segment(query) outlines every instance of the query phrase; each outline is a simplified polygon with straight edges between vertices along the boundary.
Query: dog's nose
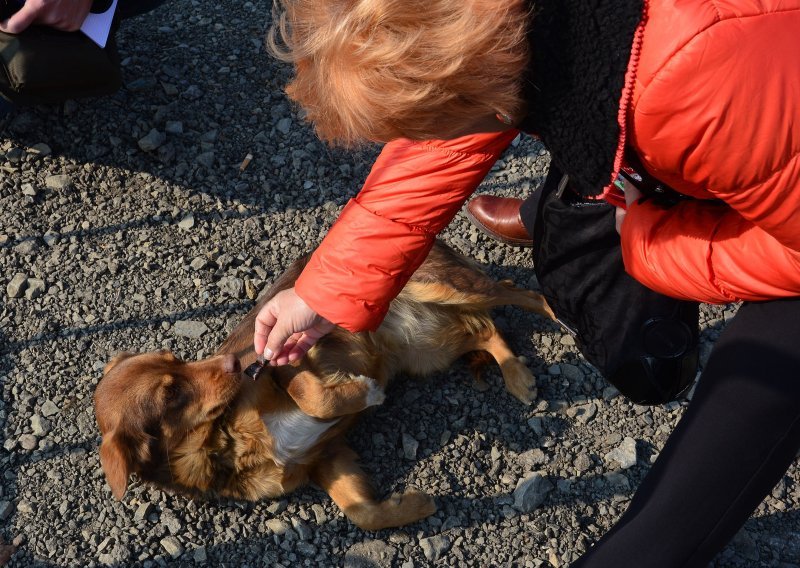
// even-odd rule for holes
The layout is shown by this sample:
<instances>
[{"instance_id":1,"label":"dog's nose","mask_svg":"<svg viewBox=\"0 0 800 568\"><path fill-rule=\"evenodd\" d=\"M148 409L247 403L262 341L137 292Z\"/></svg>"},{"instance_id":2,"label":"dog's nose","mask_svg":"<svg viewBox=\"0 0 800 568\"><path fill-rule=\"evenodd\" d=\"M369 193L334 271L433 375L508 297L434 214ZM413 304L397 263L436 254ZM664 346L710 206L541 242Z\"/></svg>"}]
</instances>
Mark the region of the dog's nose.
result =
<instances>
[{"instance_id":1,"label":"dog's nose","mask_svg":"<svg viewBox=\"0 0 800 568\"><path fill-rule=\"evenodd\" d=\"M232 354L224 355L223 366L224 372L229 373L237 373L241 372L241 366L240 362L236 356Z\"/></svg>"}]
</instances>

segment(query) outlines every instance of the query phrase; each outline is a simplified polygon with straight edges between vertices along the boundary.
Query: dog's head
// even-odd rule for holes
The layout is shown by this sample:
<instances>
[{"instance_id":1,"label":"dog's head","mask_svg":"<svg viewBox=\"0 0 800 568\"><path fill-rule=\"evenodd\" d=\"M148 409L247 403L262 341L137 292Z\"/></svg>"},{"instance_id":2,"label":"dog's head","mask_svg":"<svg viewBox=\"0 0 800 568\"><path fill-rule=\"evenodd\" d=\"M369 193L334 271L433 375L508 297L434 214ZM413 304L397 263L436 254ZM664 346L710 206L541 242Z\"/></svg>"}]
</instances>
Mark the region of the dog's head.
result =
<instances>
[{"instance_id":1,"label":"dog's head","mask_svg":"<svg viewBox=\"0 0 800 568\"><path fill-rule=\"evenodd\" d=\"M138 472L146 479L157 481L157 472L169 467L170 456L188 444L203 444L214 422L235 398L241 383L241 365L234 355L222 355L196 362L182 362L168 351L140 354L122 353L108 363L94 394L96 416L102 437L100 452L101 465L113 495L120 500L126 491L129 474Z\"/></svg>"}]
</instances>

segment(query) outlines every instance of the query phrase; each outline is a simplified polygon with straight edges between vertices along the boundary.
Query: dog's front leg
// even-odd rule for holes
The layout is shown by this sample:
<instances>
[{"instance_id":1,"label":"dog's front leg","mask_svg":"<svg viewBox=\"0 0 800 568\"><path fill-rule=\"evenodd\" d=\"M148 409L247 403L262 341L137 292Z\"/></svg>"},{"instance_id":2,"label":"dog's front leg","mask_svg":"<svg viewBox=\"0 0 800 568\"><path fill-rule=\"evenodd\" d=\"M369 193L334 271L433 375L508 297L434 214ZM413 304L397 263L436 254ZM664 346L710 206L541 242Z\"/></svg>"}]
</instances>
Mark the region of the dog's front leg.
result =
<instances>
[{"instance_id":1,"label":"dog's front leg","mask_svg":"<svg viewBox=\"0 0 800 568\"><path fill-rule=\"evenodd\" d=\"M326 420L350 414L355 414L371 406L381 404L385 398L385 392L375 380L361 375L351 375L340 381L325 381L315 373L308 369L287 367L291 372L279 376L279 382L303 412L315 418Z\"/></svg>"},{"instance_id":2,"label":"dog's front leg","mask_svg":"<svg viewBox=\"0 0 800 568\"><path fill-rule=\"evenodd\" d=\"M436 511L436 506L431 497L424 493L412 489L403 494L396 494L381 503L375 500L367 477L357 463L357 454L342 443L335 447L329 457L317 463L311 473L311 479L331 496L333 500L353 523L363 530L375 531L387 528L403 526L418 521L431 515Z\"/></svg>"}]
</instances>

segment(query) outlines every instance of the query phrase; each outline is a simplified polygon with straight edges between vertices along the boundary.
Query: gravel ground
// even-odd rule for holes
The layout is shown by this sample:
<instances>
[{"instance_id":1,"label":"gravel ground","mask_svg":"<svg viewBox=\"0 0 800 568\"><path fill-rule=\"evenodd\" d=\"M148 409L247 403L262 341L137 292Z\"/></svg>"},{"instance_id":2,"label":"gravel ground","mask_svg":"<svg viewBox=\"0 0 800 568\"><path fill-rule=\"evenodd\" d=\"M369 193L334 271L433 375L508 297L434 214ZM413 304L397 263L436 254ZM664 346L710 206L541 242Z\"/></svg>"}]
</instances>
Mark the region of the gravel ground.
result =
<instances>
[{"instance_id":1,"label":"gravel ground","mask_svg":"<svg viewBox=\"0 0 800 568\"><path fill-rule=\"evenodd\" d=\"M262 45L270 4L177 0L125 26L119 35L127 87L111 98L22 111L4 120L0 137L0 463L0 538L0 558L18 545L10 566L338 566L566 566L617 519L684 409L681 403L652 408L632 405L617 395L578 354L572 340L552 324L512 308L497 311L500 328L538 376L540 401L526 409L503 390L498 370L489 370L489 391L477 392L463 363L426 381L398 380L385 404L365 418L350 436L379 492L385 494L414 484L437 497L438 514L411 527L368 534L348 523L324 493L309 487L276 502L193 501L134 483L121 504L112 499L100 471L91 396L105 362L117 351L168 348L191 360L211 353L263 289L297 256L317 244L347 199L358 190L377 149L348 153L325 147L299 119L280 91L289 69L267 57ZM794 467L715 563L717 567L800 566L799 475ZM495 244L471 228L461 213L443 235L453 247L483 262L493 275L535 288L528 251ZM549 157L527 138L514 145L489 176L482 190L502 194L524 194L540 182ZM704 307L702 324L705 355L735 307ZM522 479L530 490L515 499L515 488ZM253 160L243 172L239 166L249 153Z\"/></svg>"}]
</instances>

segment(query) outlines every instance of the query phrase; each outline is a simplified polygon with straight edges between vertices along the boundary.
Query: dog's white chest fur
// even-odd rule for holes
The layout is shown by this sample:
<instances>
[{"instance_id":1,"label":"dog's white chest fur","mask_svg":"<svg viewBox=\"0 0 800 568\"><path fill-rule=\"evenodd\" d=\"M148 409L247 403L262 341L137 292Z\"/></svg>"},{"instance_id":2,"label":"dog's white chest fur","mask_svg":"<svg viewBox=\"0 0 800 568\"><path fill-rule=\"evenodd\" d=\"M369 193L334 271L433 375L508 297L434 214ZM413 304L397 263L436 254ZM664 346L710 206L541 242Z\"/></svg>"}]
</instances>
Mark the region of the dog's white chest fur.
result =
<instances>
[{"instance_id":1,"label":"dog's white chest fur","mask_svg":"<svg viewBox=\"0 0 800 568\"><path fill-rule=\"evenodd\" d=\"M299 410L294 410L287 412L262 415L262 419L269 431L274 441L275 460L281 465L302 458L316 443L319 438L340 419L322 420L311 417Z\"/></svg>"}]
</instances>

